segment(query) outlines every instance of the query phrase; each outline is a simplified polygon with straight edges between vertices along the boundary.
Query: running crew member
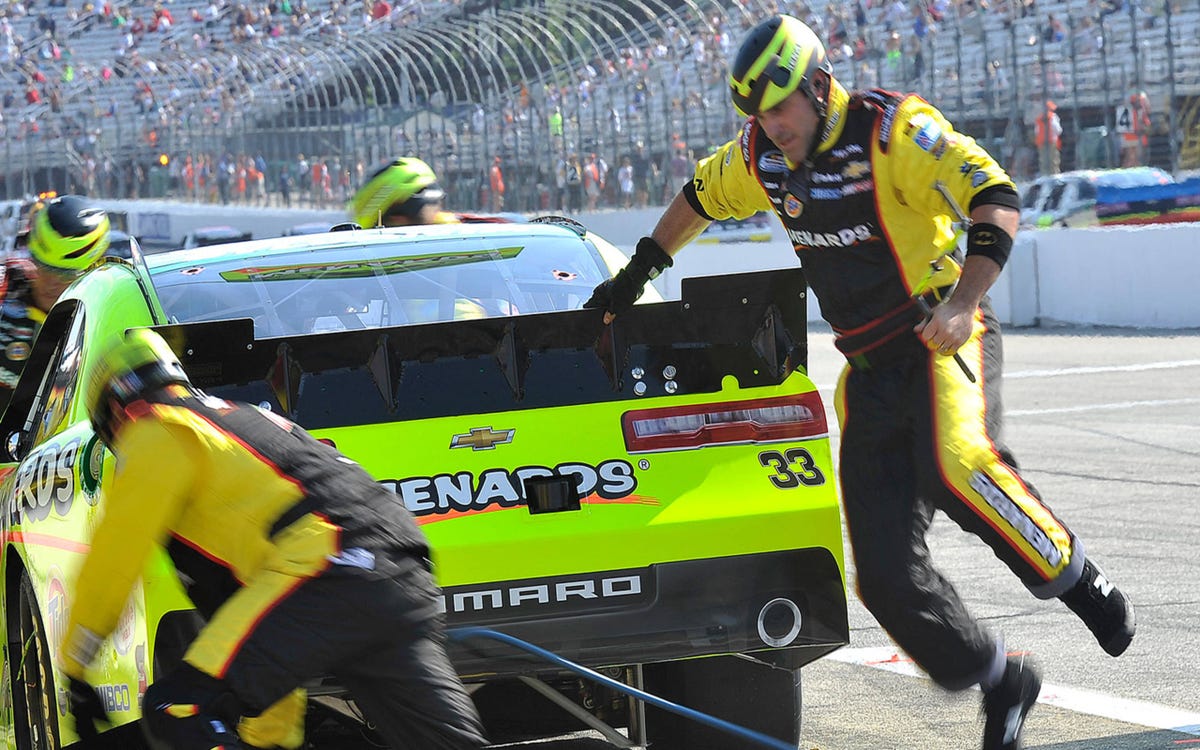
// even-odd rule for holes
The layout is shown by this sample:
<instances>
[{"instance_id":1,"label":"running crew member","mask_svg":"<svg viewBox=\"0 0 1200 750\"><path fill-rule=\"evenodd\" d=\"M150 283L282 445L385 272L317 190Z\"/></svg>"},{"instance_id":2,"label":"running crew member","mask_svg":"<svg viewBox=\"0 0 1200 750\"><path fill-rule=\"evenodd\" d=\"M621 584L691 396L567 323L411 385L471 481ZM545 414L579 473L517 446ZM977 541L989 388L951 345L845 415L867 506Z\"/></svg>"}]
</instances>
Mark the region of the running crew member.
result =
<instances>
[{"instance_id":1,"label":"running crew member","mask_svg":"<svg viewBox=\"0 0 1200 750\"><path fill-rule=\"evenodd\" d=\"M97 695L83 680L105 636L113 630L129 592L156 543L165 544L206 624L185 654L183 665L150 685L143 700L143 729L153 749L206 750L216 747L299 747L302 741L303 700L297 705L297 687L326 673L337 677L390 746L458 750L486 745L475 708L446 656L438 589L428 568L428 543L403 505L352 461L284 419L249 405L209 397L193 387L170 348L155 332L136 328L104 354L90 378L89 407L93 429L118 458L118 470L104 490L104 515L81 570L60 657L62 670L70 679L73 712L81 737L105 714ZM271 731L247 721L236 734L240 717L274 714Z\"/></svg>"},{"instance_id":2,"label":"running crew member","mask_svg":"<svg viewBox=\"0 0 1200 750\"><path fill-rule=\"evenodd\" d=\"M834 396L841 429L840 479L862 601L896 642L941 686L955 691L981 684L986 716L984 748L1019 748L1021 721L1037 699L1041 679L1031 663L1007 657L1001 638L987 633L967 611L954 589L932 565L925 538L935 508L981 538L1039 599L1060 598L1079 616L1110 655L1118 656L1130 645L1135 626L1131 604L1084 552L1083 545L1018 472L1014 458L1000 441L1001 334L986 295L1009 255L1018 223L1018 197L1012 181L992 157L920 97L877 90L850 93L837 82L816 34L796 18L778 15L752 28L729 69L733 103L747 119L738 137L701 162L624 269L598 287L586 306L603 308L606 322L630 308L648 281L673 264L672 257L714 220L771 210L780 218L847 363ZM956 208L969 215L965 259L956 253Z\"/></svg>"}]
</instances>

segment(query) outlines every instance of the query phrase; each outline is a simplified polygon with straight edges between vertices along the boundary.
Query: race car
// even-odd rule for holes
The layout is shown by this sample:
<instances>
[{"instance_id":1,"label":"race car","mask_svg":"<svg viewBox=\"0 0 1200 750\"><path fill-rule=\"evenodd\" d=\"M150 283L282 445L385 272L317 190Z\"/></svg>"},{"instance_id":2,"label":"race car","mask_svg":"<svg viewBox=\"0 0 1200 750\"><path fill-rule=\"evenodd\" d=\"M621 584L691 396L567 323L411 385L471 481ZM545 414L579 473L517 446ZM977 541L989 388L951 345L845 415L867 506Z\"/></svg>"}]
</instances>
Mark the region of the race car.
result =
<instances>
[{"instance_id":1,"label":"race car","mask_svg":"<svg viewBox=\"0 0 1200 750\"><path fill-rule=\"evenodd\" d=\"M165 334L199 388L286 416L356 460L414 514L431 541L449 628L485 626L657 695L793 743L799 739L801 667L849 641L840 522L824 407L807 375L805 283L799 269L684 280L682 300L665 302L650 288L634 310L605 327L599 310L581 309L594 287L627 261L618 250L570 219L531 222L357 230L260 240L108 259L69 288L45 320L3 421L3 612L6 627L3 705L11 745L22 750L64 746L76 741L54 655L72 602L72 581L85 553L114 463L90 428L84 407L96 343L130 327L149 326ZM662 749L742 748L744 740L652 707L497 641L451 639L451 657L478 704L492 740L552 735L587 724ZM141 696L155 675L177 663L199 624L165 551L153 559L89 676L125 741L135 737ZM308 684L312 713L355 721L353 698L327 677Z\"/></svg>"}]
</instances>

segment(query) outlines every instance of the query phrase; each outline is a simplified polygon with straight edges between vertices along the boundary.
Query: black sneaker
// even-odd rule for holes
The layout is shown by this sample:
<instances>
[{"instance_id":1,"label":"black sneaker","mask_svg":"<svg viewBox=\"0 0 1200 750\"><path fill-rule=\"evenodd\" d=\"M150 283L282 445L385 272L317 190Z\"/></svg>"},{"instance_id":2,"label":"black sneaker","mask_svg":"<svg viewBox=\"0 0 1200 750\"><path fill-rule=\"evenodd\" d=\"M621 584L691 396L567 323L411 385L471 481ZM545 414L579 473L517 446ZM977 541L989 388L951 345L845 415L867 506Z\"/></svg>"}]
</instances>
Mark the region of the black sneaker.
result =
<instances>
[{"instance_id":1,"label":"black sneaker","mask_svg":"<svg viewBox=\"0 0 1200 750\"><path fill-rule=\"evenodd\" d=\"M1059 598L1086 624L1106 652L1115 657L1121 655L1130 644L1135 633L1136 624L1132 605L1127 597L1109 581L1102 571L1090 561L1086 559L1081 579L1073 588Z\"/></svg>"},{"instance_id":2,"label":"black sneaker","mask_svg":"<svg viewBox=\"0 0 1200 750\"><path fill-rule=\"evenodd\" d=\"M1041 688L1041 677L1032 664L1020 659L1010 657L1000 682L994 688L984 691L983 708L985 715L985 724L983 740L983 750L1017 750L1021 748L1021 735L1025 717L1036 702Z\"/></svg>"}]
</instances>

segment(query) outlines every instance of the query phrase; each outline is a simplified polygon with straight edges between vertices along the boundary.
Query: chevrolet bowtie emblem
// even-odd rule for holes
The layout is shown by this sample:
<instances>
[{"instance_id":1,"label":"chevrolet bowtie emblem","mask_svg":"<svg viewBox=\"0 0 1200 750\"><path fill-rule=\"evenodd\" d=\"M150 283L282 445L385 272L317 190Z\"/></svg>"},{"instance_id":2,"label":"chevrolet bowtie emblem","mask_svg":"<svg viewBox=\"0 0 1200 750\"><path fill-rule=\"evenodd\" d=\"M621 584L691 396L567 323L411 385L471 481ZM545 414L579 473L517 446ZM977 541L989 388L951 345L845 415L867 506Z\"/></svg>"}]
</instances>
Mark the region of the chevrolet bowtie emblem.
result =
<instances>
[{"instance_id":1,"label":"chevrolet bowtie emblem","mask_svg":"<svg viewBox=\"0 0 1200 750\"><path fill-rule=\"evenodd\" d=\"M505 430L494 430L489 426L480 428L472 428L468 433L453 435L450 447L455 448L469 447L473 450L493 449L496 445L511 443L515 430L511 429Z\"/></svg>"}]
</instances>

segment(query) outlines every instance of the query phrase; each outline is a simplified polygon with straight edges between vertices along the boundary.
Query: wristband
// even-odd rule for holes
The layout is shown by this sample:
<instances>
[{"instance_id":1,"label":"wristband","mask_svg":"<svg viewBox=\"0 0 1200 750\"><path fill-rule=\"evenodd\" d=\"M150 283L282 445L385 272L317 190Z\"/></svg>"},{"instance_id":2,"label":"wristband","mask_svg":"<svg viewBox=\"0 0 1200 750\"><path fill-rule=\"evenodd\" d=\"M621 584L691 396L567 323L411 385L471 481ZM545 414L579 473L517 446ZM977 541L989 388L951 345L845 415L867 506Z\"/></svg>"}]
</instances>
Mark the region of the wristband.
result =
<instances>
[{"instance_id":1,"label":"wristband","mask_svg":"<svg viewBox=\"0 0 1200 750\"><path fill-rule=\"evenodd\" d=\"M664 269L673 266L673 258L652 238L647 236L640 239L637 244L635 252L628 266L636 269L645 275L646 279L652 280L658 277Z\"/></svg>"},{"instance_id":2,"label":"wristband","mask_svg":"<svg viewBox=\"0 0 1200 750\"><path fill-rule=\"evenodd\" d=\"M976 223L971 226L967 234L967 242L966 257L982 256L990 259L1003 268L1011 252L1014 240L1005 230L998 226L990 223Z\"/></svg>"}]
</instances>

